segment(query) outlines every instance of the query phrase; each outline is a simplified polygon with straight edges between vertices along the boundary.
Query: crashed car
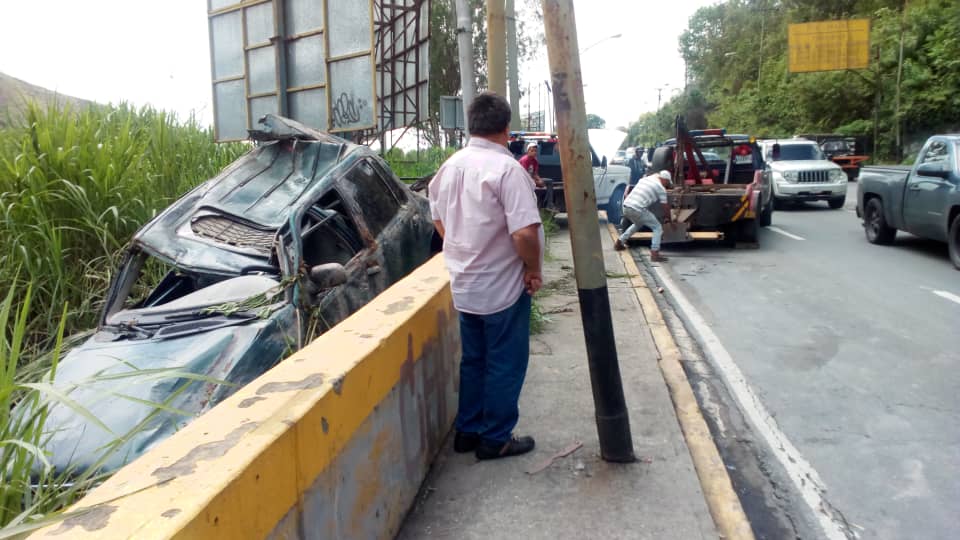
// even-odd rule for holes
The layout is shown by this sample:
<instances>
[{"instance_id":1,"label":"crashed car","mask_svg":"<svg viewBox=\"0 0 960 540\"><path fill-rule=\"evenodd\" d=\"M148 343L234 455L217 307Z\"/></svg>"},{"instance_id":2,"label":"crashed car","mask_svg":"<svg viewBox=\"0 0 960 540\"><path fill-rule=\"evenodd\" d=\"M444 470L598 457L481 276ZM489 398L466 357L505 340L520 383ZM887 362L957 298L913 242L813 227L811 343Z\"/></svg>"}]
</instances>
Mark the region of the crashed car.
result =
<instances>
[{"instance_id":1,"label":"crashed car","mask_svg":"<svg viewBox=\"0 0 960 540\"><path fill-rule=\"evenodd\" d=\"M110 286L97 330L88 340L71 350L57 367L55 383L90 415L78 414L74 408L54 405L47 420L50 458L57 470L116 469L144 452L361 307L430 257L433 228L427 199L410 191L370 149L324 134L287 119L270 115L261 120L262 129L250 132L258 145L219 174L181 198L136 233ZM102 461L103 446L125 434L131 437ZM178 369L181 377L157 376L163 369ZM123 377L132 371L144 373L145 377Z\"/></svg>"}]
</instances>

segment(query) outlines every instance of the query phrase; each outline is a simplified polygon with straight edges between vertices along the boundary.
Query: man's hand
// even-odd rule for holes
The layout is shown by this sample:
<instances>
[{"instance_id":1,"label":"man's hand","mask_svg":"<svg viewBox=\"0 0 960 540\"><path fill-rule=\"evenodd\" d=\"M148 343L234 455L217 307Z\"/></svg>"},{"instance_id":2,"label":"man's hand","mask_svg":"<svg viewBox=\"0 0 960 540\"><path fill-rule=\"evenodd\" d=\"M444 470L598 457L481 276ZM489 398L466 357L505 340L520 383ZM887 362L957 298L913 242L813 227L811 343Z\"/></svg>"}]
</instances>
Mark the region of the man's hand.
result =
<instances>
[{"instance_id":1,"label":"man's hand","mask_svg":"<svg viewBox=\"0 0 960 540\"><path fill-rule=\"evenodd\" d=\"M673 222L671 206L666 202L663 206L664 217L663 220L664 224L668 224Z\"/></svg>"},{"instance_id":2,"label":"man's hand","mask_svg":"<svg viewBox=\"0 0 960 540\"><path fill-rule=\"evenodd\" d=\"M542 285L542 274L538 271L531 271L525 270L523 277L526 292L531 296L535 295L537 291L541 289Z\"/></svg>"},{"instance_id":3,"label":"man's hand","mask_svg":"<svg viewBox=\"0 0 960 540\"><path fill-rule=\"evenodd\" d=\"M544 181L539 177L534 177L534 182L537 188L542 188L546 187L546 185Z\"/></svg>"}]
</instances>

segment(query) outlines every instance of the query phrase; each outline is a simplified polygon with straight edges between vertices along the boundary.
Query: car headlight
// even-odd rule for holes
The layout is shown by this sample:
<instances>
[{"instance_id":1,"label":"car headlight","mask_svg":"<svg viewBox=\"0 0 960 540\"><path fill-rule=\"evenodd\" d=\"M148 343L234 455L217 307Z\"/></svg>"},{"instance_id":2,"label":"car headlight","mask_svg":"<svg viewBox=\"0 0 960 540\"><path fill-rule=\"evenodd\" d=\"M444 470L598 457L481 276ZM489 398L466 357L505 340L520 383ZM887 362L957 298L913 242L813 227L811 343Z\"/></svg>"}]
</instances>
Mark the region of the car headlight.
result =
<instances>
[{"instance_id":1,"label":"car headlight","mask_svg":"<svg viewBox=\"0 0 960 540\"><path fill-rule=\"evenodd\" d=\"M839 169L834 169L829 172L831 181L838 183L847 179L846 175L843 170Z\"/></svg>"},{"instance_id":2,"label":"car headlight","mask_svg":"<svg viewBox=\"0 0 960 540\"><path fill-rule=\"evenodd\" d=\"M788 182L792 183L797 181L798 177L798 173L795 171L785 171L783 174L783 178Z\"/></svg>"}]
</instances>

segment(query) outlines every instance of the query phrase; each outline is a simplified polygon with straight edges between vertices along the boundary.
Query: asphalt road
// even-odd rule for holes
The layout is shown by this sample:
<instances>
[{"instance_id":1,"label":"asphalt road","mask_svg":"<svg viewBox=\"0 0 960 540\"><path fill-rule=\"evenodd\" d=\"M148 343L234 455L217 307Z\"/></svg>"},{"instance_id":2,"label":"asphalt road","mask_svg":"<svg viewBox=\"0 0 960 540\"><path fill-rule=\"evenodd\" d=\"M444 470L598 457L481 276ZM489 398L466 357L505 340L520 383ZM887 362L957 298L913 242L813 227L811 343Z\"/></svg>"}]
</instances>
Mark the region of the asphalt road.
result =
<instances>
[{"instance_id":1,"label":"asphalt road","mask_svg":"<svg viewBox=\"0 0 960 540\"><path fill-rule=\"evenodd\" d=\"M960 291L960 273L949 263L946 245L899 233L894 246L877 246L867 243L855 209L855 184L851 184L846 209L830 211L824 202L774 213L773 227L761 231L759 250L735 250L708 244L663 247L672 260L657 269L687 300L695 319L706 323L718 343L704 343L704 350L725 349L745 387L772 419L773 430L790 442L797 454L779 457L788 468L806 460L812 470L801 474L821 480L823 501L842 517L842 536L868 538L955 538L960 536ZM805 502L815 507L816 497Z\"/></svg>"}]
</instances>

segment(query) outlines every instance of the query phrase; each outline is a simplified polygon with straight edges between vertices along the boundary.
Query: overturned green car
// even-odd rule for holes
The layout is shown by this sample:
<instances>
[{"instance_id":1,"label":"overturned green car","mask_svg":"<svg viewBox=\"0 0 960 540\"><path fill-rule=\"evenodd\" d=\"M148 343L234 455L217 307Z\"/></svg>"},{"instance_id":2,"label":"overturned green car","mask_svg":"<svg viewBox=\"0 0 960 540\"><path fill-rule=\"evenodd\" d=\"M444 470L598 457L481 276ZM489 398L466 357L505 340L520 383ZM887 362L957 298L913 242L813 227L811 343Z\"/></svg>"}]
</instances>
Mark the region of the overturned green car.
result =
<instances>
[{"instance_id":1,"label":"overturned green car","mask_svg":"<svg viewBox=\"0 0 960 540\"><path fill-rule=\"evenodd\" d=\"M62 405L52 406L46 424L51 437L45 447L57 470L115 470L144 452L361 307L430 257L434 232L426 198L409 190L371 149L322 133L285 118L269 115L261 120L262 129L250 132L258 145L215 177L185 195L137 232L109 289L97 332L66 355L57 368L54 383L89 415ZM104 457L104 447L120 435L122 440ZM182 376L158 376L172 368Z\"/></svg>"}]
</instances>

